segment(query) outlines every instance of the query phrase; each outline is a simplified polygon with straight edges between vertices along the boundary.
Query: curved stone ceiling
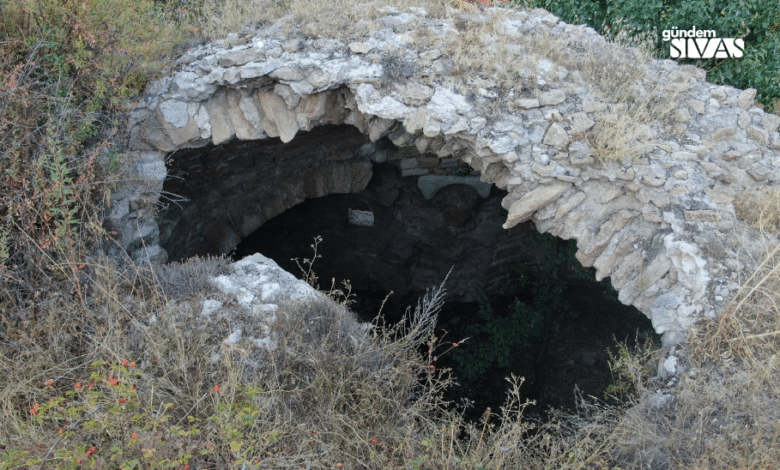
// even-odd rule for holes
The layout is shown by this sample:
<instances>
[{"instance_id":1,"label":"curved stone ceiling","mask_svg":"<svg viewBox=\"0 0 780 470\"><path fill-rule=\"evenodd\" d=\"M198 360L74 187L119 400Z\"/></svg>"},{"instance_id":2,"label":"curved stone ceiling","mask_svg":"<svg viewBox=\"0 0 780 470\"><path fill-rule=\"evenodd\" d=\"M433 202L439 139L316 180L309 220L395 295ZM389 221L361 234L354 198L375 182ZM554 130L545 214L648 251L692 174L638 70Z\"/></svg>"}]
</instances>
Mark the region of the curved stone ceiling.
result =
<instances>
[{"instance_id":1,"label":"curved stone ceiling","mask_svg":"<svg viewBox=\"0 0 780 470\"><path fill-rule=\"evenodd\" d=\"M439 18L418 7L402 12L386 7L375 20L384 28L358 41L282 36L277 27L250 32L191 50L178 61L175 72L151 84L129 115L129 155L143 184L118 192L110 219L119 232L120 245L138 259L163 260L165 255L155 243L156 226L148 205L156 203L166 171L164 158L178 150L238 140L259 140L276 137L287 144L299 133L326 124L351 124L374 141L386 135L398 146L414 145L421 152L461 159L481 172L481 179L509 191L502 204L508 211L505 229L531 218L539 231L577 240L579 261L596 268L598 280L609 275L622 303L634 305L648 316L668 346L684 340L688 328L702 316L716 316L739 287L736 276L758 252L745 225L735 217L733 201L743 193L779 180L780 117L765 113L754 103L755 91L708 84L704 70L670 61L643 60L638 51L609 44L590 28L565 24L549 12L489 9L467 17ZM463 65L475 51L467 43L477 36L482 43L482 69ZM421 26L436 33L436 42L415 40ZM231 233L245 233L250 227L236 226Z\"/></svg>"}]
</instances>

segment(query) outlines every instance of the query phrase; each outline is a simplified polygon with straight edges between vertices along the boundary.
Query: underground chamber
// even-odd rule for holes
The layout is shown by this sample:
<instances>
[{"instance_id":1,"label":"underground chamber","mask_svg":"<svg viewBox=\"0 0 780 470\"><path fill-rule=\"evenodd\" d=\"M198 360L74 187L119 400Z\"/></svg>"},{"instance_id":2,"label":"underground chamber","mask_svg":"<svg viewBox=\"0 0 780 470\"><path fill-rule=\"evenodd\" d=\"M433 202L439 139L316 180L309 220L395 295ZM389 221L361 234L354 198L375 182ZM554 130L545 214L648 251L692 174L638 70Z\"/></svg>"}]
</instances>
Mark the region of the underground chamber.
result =
<instances>
[{"instance_id":1,"label":"underground chamber","mask_svg":"<svg viewBox=\"0 0 780 470\"><path fill-rule=\"evenodd\" d=\"M276 261L282 268L301 278L308 269L307 259L321 289L342 288L347 280L354 300L351 309L365 321L372 321L380 312L386 323L398 322L409 305L413 308L426 291L445 282L446 301L438 317L437 336L442 341L459 345L436 359L437 367L452 369L460 385L451 390L449 400L473 400L472 415L477 416L487 407L497 410L504 400L509 374L526 377L522 389L525 398L536 400L539 407L573 408L576 392L606 400L613 380L607 351L616 349L616 341L658 341L649 320L633 307L622 305L607 279L596 283L594 270L584 268L574 259L575 242L537 233L531 221L504 230L505 212L500 203L506 192L479 180L479 174L457 159L443 159L419 153L414 146L397 148L386 137L373 143L352 126L324 126L298 135L286 145L277 139L230 142L226 144L178 151L170 157L164 192L180 196L160 213L161 239L171 261L181 261L195 255L229 255L234 261L257 252Z\"/></svg>"}]
</instances>

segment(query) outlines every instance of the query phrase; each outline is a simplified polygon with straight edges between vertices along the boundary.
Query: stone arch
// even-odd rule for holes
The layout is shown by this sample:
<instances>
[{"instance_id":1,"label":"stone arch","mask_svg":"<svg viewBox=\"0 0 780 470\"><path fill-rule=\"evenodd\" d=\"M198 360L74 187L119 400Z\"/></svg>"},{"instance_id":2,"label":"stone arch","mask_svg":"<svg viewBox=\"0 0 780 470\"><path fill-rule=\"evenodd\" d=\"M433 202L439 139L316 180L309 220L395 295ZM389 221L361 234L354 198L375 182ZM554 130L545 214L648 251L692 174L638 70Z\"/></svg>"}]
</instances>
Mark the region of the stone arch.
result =
<instances>
[{"instance_id":1,"label":"stone arch","mask_svg":"<svg viewBox=\"0 0 780 470\"><path fill-rule=\"evenodd\" d=\"M137 108L129 113L129 147L136 162L135 171L149 182L146 192L153 201L166 173L164 160L171 152L237 140L261 140L273 136L288 144L299 132L330 124L350 124L374 141L387 135L397 146L410 145L441 158L459 158L481 172L481 179L509 192L502 204L508 211L505 229L530 218L540 231L578 241L578 260L597 269L598 279L609 276L625 304L633 304L650 318L668 346L685 339L687 328L704 315L715 316L738 287L733 274L746 262L731 231L745 227L735 216L733 201L741 193L779 180L780 117L765 113L753 103L756 92L707 83L704 70L667 61L652 61L640 65L643 75L627 92L628 102L602 94L583 74L542 58L531 73L539 87L527 93L521 88L506 95L489 76L472 79L468 90L460 91L446 80L429 79L431 73L445 77L453 68L452 61L438 50L413 51L418 71L400 75L382 60L382 43L403 43L400 32L358 43L289 39L255 31L243 40L216 42L191 51L179 60L179 70L151 84ZM137 189L118 194L110 219L119 230L122 248L135 252L136 259L164 259L165 254L155 243L159 230L145 208L128 204L141 198ZM502 32L512 40L542 28L588 50L607 45L593 30L564 24L544 10L514 11L501 19ZM359 187L365 176L343 178L351 183L305 187L296 193L300 196ZM616 141L631 158L623 161L605 158ZM666 113L646 113L648 103L663 101ZM432 172L410 161L407 174L424 175ZM489 105L503 99L508 109L495 113ZM403 15L389 12L388 25ZM425 15L415 10L405 15Z\"/></svg>"}]
</instances>

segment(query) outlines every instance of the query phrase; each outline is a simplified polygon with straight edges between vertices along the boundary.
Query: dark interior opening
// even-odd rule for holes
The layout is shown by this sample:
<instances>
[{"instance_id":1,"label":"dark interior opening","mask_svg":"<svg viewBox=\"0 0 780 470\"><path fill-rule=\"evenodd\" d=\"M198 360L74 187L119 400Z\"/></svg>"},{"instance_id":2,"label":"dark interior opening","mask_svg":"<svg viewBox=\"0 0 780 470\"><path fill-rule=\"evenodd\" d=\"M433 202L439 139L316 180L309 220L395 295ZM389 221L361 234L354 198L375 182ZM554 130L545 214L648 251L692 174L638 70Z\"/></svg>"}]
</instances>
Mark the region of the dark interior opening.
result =
<instances>
[{"instance_id":1,"label":"dark interior opening","mask_svg":"<svg viewBox=\"0 0 780 470\"><path fill-rule=\"evenodd\" d=\"M258 251L292 274L303 277L297 262L312 258L315 237L322 237L312 269L322 289L342 288L341 281L349 279L355 299L353 310L365 321L372 321L380 311L388 323L398 321L408 306L414 306L427 289L440 285L447 275L447 301L440 313L437 334L441 342L461 344L436 360L437 368L452 368L461 384L446 397L458 403L462 397L475 402L467 415L477 420L487 406L496 412L504 401L508 374L525 377L523 395L538 402L536 409L575 407L575 390L603 399L612 379L607 350L619 341L658 340L649 320L635 308L622 305L607 279L596 283L593 270L584 269L574 260L575 243L537 233L531 221L503 230L506 213L500 203L507 193L493 186L488 193L477 188L477 177L424 194L418 183L419 176L402 176L402 159L421 157L414 147L396 148L386 137L374 143L350 126L325 126L300 134L287 145L274 138L259 142L237 142L178 152L171 157L170 177L163 189L187 198L163 212L160 237L174 262L194 255L230 253L235 261ZM466 174L470 169L461 167L457 174ZM366 189L350 193L357 185Z\"/></svg>"}]
</instances>

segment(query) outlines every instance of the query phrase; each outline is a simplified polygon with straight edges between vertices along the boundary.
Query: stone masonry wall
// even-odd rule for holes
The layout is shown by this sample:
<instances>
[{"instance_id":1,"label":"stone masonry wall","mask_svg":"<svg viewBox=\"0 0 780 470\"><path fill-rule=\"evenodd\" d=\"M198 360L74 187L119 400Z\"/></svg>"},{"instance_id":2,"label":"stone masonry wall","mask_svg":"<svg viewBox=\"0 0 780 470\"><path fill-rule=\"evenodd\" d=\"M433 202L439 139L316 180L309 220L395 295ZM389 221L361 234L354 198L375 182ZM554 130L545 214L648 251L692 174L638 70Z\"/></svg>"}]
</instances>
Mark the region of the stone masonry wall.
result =
<instances>
[{"instance_id":1,"label":"stone masonry wall","mask_svg":"<svg viewBox=\"0 0 780 470\"><path fill-rule=\"evenodd\" d=\"M578 258L584 266L595 266L599 279L609 275L623 302L634 305L649 317L667 345L684 340L688 328L702 316L715 316L739 287L737 275L757 252L750 231L736 218L733 201L745 192L774 185L780 178L780 116L765 113L754 103L755 91L708 84L704 70L670 61L640 62L634 50L612 48L590 28L565 24L544 10L503 12L492 8L466 18L439 18L418 7L401 12L386 7L377 20L384 28L361 40L348 43L328 38L283 37L275 28L248 32L192 50L179 60L176 71L150 85L128 116L130 156L139 158L138 173L150 182L164 178L163 161L170 152L231 141L276 138L287 144L299 133L326 124L351 124L374 141L386 135L399 147L413 146L424 156L399 160L406 175L436 175L437 170L463 160L480 172L480 178L509 192L502 204L508 211L505 229L532 218L539 231L578 241ZM487 39L514 55L489 70L477 70L467 77L452 58L471 20L492 27ZM164 260L147 217L141 228L129 194L116 199L111 219L122 235L123 248L147 246L134 252L134 258ZM564 41L569 49L593 58L574 63L543 56L526 40L543 33L550 41ZM454 48L417 46L409 31L422 25ZM515 63L523 84L508 90L494 75ZM609 92L610 74L627 68L640 76Z\"/></svg>"}]
</instances>

